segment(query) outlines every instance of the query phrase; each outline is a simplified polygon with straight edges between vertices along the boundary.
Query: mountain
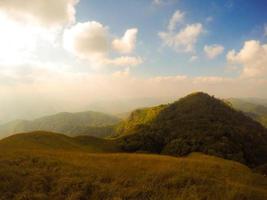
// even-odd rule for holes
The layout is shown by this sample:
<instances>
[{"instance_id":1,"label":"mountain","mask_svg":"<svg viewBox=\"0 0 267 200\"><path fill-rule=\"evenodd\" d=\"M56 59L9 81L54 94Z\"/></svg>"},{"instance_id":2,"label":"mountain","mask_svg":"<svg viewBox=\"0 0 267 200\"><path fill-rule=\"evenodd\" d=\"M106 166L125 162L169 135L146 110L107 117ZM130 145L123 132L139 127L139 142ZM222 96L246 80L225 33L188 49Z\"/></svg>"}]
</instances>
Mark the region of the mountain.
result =
<instances>
[{"instance_id":1,"label":"mountain","mask_svg":"<svg viewBox=\"0 0 267 200\"><path fill-rule=\"evenodd\" d=\"M232 98L228 99L225 100L230 103L231 106L236 109L242 111L247 115L255 120L259 122L264 126L267 127L267 106L262 105L257 103L251 103L252 100L248 99L249 100L244 99Z\"/></svg>"},{"instance_id":2,"label":"mountain","mask_svg":"<svg viewBox=\"0 0 267 200\"><path fill-rule=\"evenodd\" d=\"M61 134L49 132L41 131L32 132L16 134L0 140L0 151L17 150L27 150L34 151L38 150L49 151L74 151L95 152L93 153L100 152L118 152L119 148L114 140L107 140L90 136L81 136L71 137Z\"/></svg>"},{"instance_id":3,"label":"mountain","mask_svg":"<svg viewBox=\"0 0 267 200\"><path fill-rule=\"evenodd\" d=\"M249 97L251 98L242 98L242 100L243 100L250 103L259 105L263 105L263 106L267 107L267 99L263 98L255 98Z\"/></svg>"},{"instance_id":4,"label":"mountain","mask_svg":"<svg viewBox=\"0 0 267 200\"><path fill-rule=\"evenodd\" d=\"M263 200L267 199L267 178L260 174L256 174L246 166L236 162L196 153L181 158L159 155L116 153L110 153L118 150L115 141L85 136L72 138L60 134L45 132L32 132L10 136L0 141L0 199L17 200L27 199L36 200L59 200L63 199L76 200L98 199L161 200L181 199L186 200L196 199L217 200Z\"/></svg>"},{"instance_id":5,"label":"mountain","mask_svg":"<svg viewBox=\"0 0 267 200\"><path fill-rule=\"evenodd\" d=\"M187 96L171 104L156 108L157 112L147 121L143 116L147 116L155 107L142 110L133 113L134 117L131 115L129 119L121 123L117 129L117 134L120 138L121 146L123 150L130 152L141 151L181 156L186 155L192 152L203 152L203 153L237 161L251 166L255 166L263 164L267 162L267 130L260 124L239 111L234 110L231 106L220 100L201 92L197 92Z\"/></svg>"},{"instance_id":6,"label":"mountain","mask_svg":"<svg viewBox=\"0 0 267 200\"><path fill-rule=\"evenodd\" d=\"M30 121L24 120L18 120L7 123L0 126L0 137L5 137L11 134L22 132L26 132L40 130L62 133L72 136L81 135L89 135L103 137L108 135L112 133L112 125L113 125L119 122L118 118L113 116L97 112L87 111L88 112L71 113L63 112L65 113L60 113L53 115L47 116Z\"/></svg>"}]
</instances>

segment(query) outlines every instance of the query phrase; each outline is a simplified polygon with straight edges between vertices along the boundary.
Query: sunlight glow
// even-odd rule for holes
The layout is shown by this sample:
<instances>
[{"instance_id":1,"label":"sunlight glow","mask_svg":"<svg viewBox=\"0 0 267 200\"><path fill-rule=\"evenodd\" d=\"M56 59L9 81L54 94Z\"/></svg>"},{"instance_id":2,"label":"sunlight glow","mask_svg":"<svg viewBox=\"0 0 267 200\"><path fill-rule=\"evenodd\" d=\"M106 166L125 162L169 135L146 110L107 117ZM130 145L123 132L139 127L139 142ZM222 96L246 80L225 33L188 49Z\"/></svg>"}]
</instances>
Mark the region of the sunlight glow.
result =
<instances>
[{"instance_id":1,"label":"sunlight glow","mask_svg":"<svg viewBox=\"0 0 267 200\"><path fill-rule=\"evenodd\" d=\"M54 44L58 30L52 29L50 30L35 26L30 26L26 24L19 23L10 19L1 13L0 16L0 64L10 64L10 63L14 64L18 63L25 62L31 58L34 58L34 52L37 48L37 44L38 46L44 40Z\"/></svg>"}]
</instances>

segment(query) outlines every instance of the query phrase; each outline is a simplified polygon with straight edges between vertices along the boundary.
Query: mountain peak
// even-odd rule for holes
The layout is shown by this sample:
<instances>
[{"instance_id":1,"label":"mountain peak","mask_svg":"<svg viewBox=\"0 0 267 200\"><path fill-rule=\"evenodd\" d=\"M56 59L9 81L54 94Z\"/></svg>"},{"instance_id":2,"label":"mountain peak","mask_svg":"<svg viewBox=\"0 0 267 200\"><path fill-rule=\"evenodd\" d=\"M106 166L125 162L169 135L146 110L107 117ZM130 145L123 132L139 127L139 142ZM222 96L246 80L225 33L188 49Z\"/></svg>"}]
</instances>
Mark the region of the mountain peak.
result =
<instances>
[{"instance_id":1,"label":"mountain peak","mask_svg":"<svg viewBox=\"0 0 267 200\"><path fill-rule=\"evenodd\" d=\"M183 98L196 97L200 98L203 97L211 97L209 94L201 91L196 91L198 92L194 92L190 94L189 94Z\"/></svg>"},{"instance_id":2,"label":"mountain peak","mask_svg":"<svg viewBox=\"0 0 267 200\"><path fill-rule=\"evenodd\" d=\"M215 97L208 94L209 93L199 92L196 92L192 93L182 98L175 102L185 102L193 104L195 103L202 102L207 102L214 101L219 102L220 100L215 98Z\"/></svg>"},{"instance_id":3,"label":"mountain peak","mask_svg":"<svg viewBox=\"0 0 267 200\"><path fill-rule=\"evenodd\" d=\"M175 155L186 155L192 152L200 152L238 161L251 165L255 165L263 163L267 161L267 130L257 122L246 116L241 112L235 110L224 102L214 97L202 92L198 92L189 95L177 101L162 108L153 119L150 123L145 123L136 116L133 124L130 118L124 125L124 127L135 125L130 134L124 138L124 149L131 151L145 151Z\"/></svg>"}]
</instances>

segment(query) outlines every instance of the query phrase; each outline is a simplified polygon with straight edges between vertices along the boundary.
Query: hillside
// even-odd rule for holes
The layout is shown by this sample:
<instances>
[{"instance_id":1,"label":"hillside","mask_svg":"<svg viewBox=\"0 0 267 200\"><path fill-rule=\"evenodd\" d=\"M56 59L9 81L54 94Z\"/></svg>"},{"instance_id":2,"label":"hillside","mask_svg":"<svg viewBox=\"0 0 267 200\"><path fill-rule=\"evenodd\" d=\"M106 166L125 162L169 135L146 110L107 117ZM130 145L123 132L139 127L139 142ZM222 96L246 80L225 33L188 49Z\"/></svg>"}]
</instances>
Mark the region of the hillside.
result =
<instances>
[{"instance_id":1,"label":"hillside","mask_svg":"<svg viewBox=\"0 0 267 200\"><path fill-rule=\"evenodd\" d=\"M112 128L111 126L119 122L119 119L116 117L101 113L89 111L88 112L70 113L59 113L54 115L42 117L32 121L18 120L7 123L0 126L0 138L2 138L15 133L34 131L39 130L55 132L62 133L72 136L81 135L87 135L103 137L112 134Z\"/></svg>"},{"instance_id":2,"label":"hillside","mask_svg":"<svg viewBox=\"0 0 267 200\"><path fill-rule=\"evenodd\" d=\"M202 152L206 154L218 156L224 158L238 161L246 164L252 166L263 164L267 162L267 130L258 123L242 113L235 110L224 102L219 100L204 93L195 93L185 97L174 103L166 106L148 123L144 122L135 126L138 116L135 116L134 120L129 119L124 122L124 127L131 127L132 131L127 134L118 132L118 135L120 135L121 145L124 150L129 152L142 151L173 155L186 155L192 152Z\"/></svg>"},{"instance_id":3,"label":"hillside","mask_svg":"<svg viewBox=\"0 0 267 200\"><path fill-rule=\"evenodd\" d=\"M35 150L27 151L17 151L0 151L0 199L19 200L25 199L36 200L60 200L64 199L73 200L88 200L92 199L102 200L111 199L115 200L119 199L136 200L199 200L203 199L210 200L245 200L249 199L258 200L265 200L267 197L267 180L264 176L253 173L250 169L243 165L238 163L200 154L193 154L187 157L179 158L155 155L129 154L90 154L82 152L72 151L39 151Z\"/></svg>"},{"instance_id":4,"label":"hillside","mask_svg":"<svg viewBox=\"0 0 267 200\"><path fill-rule=\"evenodd\" d=\"M116 126L116 132L120 134L121 135L128 135L135 132L135 129L140 126L147 124L150 124L166 106L165 105L161 105L159 106L148 108L138 109L132 112L127 119L121 122L121 123Z\"/></svg>"},{"instance_id":5,"label":"hillside","mask_svg":"<svg viewBox=\"0 0 267 200\"><path fill-rule=\"evenodd\" d=\"M84 136L70 137L62 134L40 131L36 131L34 132L16 134L6 138L0 140L0 151L21 150L36 150L51 151L49 150L56 151L73 151L98 152L118 152L119 148L114 140L105 140L100 138L96 138L91 136Z\"/></svg>"},{"instance_id":6,"label":"hillside","mask_svg":"<svg viewBox=\"0 0 267 200\"><path fill-rule=\"evenodd\" d=\"M263 105L249 102L249 100L246 100L234 98L226 99L226 101L230 103L231 106L236 109L242 111L247 115L255 120L259 122L264 126L267 127L267 107Z\"/></svg>"}]
</instances>

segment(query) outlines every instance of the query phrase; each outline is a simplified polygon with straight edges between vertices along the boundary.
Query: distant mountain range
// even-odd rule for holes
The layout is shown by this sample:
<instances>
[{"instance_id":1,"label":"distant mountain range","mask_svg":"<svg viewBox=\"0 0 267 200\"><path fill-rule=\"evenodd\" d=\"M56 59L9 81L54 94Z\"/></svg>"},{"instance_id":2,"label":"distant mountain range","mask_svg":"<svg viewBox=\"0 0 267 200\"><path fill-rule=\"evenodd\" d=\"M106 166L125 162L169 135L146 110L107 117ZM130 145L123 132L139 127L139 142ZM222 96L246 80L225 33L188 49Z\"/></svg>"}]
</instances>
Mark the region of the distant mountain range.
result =
<instances>
[{"instance_id":1,"label":"distant mountain range","mask_svg":"<svg viewBox=\"0 0 267 200\"><path fill-rule=\"evenodd\" d=\"M243 111L245 114L257 121L267 128L267 103L265 107L264 101L250 99L246 99L230 98L231 99L226 99L226 102L229 102L231 106L237 110ZM261 103L263 104L258 104Z\"/></svg>"},{"instance_id":2,"label":"distant mountain range","mask_svg":"<svg viewBox=\"0 0 267 200\"><path fill-rule=\"evenodd\" d=\"M189 95L173 103L146 108L138 109L129 114L129 116L122 120L114 116L92 111L75 113L60 113L53 115L47 116L30 121L22 120L13 121L0 126L0 135L2 138L12 134L24 132L39 131L44 131L62 133L69 136L79 136L83 135L101 137L109 137L114 139L122 151L131 152L147 152L182 156L194 152L199 152L237 161L252 166L258 166L267 162L267 130L260 123L264 125L267 114L267 110L264 106L246 102L239 99L234 99L220 100L201 92L197 92Z\"/></svg>"},{"instance_id":3,"label":"distant mountain range","mask_svg":"<svg viewBox=\"0 0 267 200\"><path fill-rule=\"evenodd\" d=\"M71 113L63 112L65 113L60 113L53 115L47 116L30 121L31 120L17 120L1 125L0 126L0 138L2 138L15 133L34 131L41 130L46 131L50 131L54 132L63 133L70 136L83 135L89 135L103 137L111 134L112 128L113 125L119 122L119 118L109 115L97 112L87 111L88 112Z\"/></svg>"}]
</instances>

